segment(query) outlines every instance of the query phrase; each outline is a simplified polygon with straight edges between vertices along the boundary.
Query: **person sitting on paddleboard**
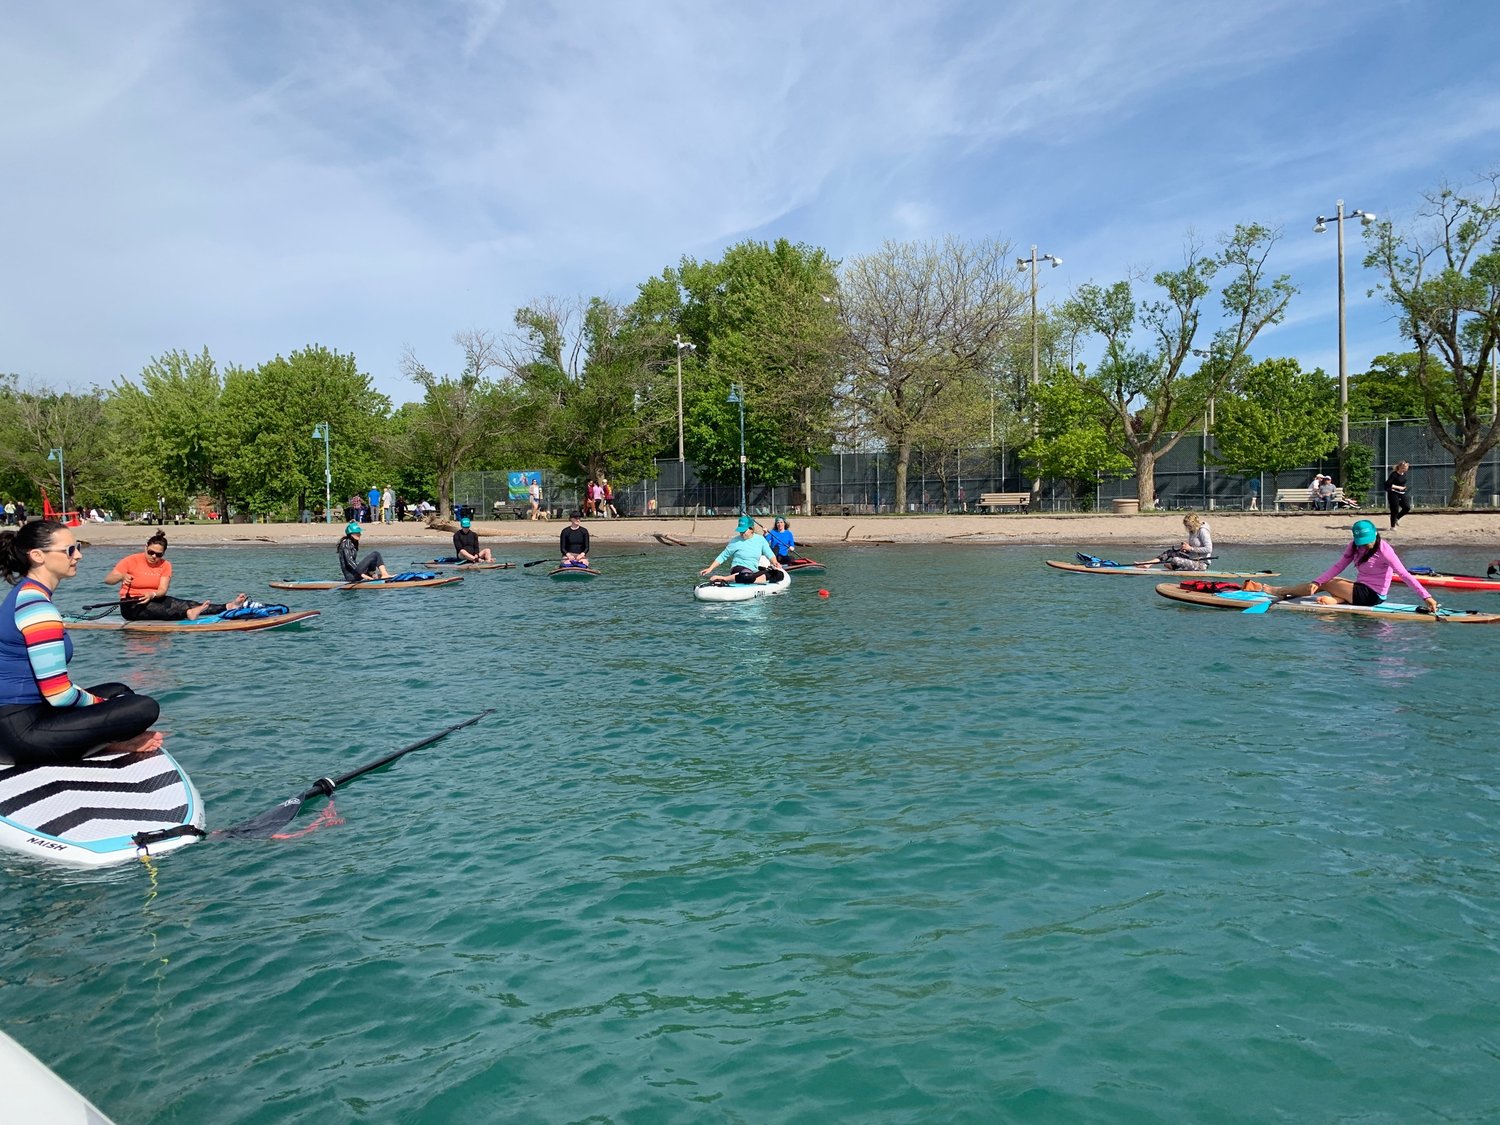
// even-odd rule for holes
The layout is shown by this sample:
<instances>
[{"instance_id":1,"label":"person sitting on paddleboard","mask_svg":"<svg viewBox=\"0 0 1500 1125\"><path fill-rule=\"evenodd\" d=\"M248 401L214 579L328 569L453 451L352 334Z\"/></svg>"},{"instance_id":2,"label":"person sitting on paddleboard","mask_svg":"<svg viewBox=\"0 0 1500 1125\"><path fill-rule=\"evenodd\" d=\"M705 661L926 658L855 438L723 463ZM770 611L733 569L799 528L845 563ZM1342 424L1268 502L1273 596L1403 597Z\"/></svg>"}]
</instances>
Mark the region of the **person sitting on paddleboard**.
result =
<instances>
[{"instance_id":1,"label":"person sitting on paddleboard","mask_svg":"<svg viewBox=\"0 0 1500 1125\"><path fill-rule=\"evenodd\" d=\"M491 550L480 547L477 533L471 530L471 517L463 517L460 522L460 529L453 534L454 553L462 563L493 562Z\"/></svg>"},{"instance_id":2,"label":"person sitting on paddleboard","mask_svg":"<svg viewBox=\"0 0 1500 1125\"><path fill-rule=\"evenodd\" d=\"M244 605L248 596L241 592L227 603L217 604L206 601L197 603L171 596L167 593L172 574L172 564L165 559L168 543L166 536L158 531L148 540L142 553L131 555L120 560L104 578L105 584L120 585L120 614L129 621L150 620L168 621L195 620L206 614L215 615Z\"/></svg>"},{"instance_id":3,"label":"person sitting on paddleboard","mask_svg":"<svg viewBox=\"0 0 1500 1125\"><path fill-rule=\"evenodd\" d=\"M83 550L64 523L46 520L29 523L17 531L0 533L0 571L12 588L0 607L0 763L32 765L74 760L99 749L146 751L161 745L162 735L149 729L159 716L159 703L117 682L81 689L71 681L67 668L74 647L51 597L61 579L75 576Z\"/></svg>"},{"instance_id":4,"label":"person sitting on paddleboard","mask_svg":"<svg viewBox=\"0 0 1500 1125\"><path fill-rule=\"evenodd\" d=\"M370 552L362 558L358 558L362 528L358 523L351 521L346 527L344 535L338 543L337 550L340 566L344 579L348 582L355 582L373 578L387 579L391 576L384 564L382 555L377 551Z\"/></svg>"},{"instance_id":5,"label":"person sitting on paddleboard","mask_svg":"<svg viewBox=\"0 0 1500 1125\"><path fill-rule=\"evenodd\" d=\"M590 535L588 529L580 525L581 514L575 510L569 514L569 524L560 531L559 546L562 557L561 565L565 567L589 567L589 561L587 557L590 545Z\"/></svg>"},{"instance_id":6,"label":"person sitting on paddleboard","mask_svg":"<svg viewBox=\"0 0 1500 1125\"><path fill-rule=\"evenodd\" d=\"M730 575L710 577L714 584L726 584L731 581L742 584L763 583L768 582L772 570L781 571L771 547L763 536L755 532L755 522L748 516L742 516L738 522L736 536L709 566L700 571L701 576L709 577L719 564L729 562Z\"/></svg>"},{"instance_id":7,"label":"person sitting on paddleboard","mask_svg":"<svg viewBox=\"0 0 1500 1125\"><path fill-rule=\"evenodd\" d=\"M1348 604L1365 607L1382 605L1395 575L1399 577L1422 600L1424 612L1436 612L1439 604L1404 565L1390 545L1381 538L1374 524L1368 520L1360 520L1351 525L1352 540L1335 564L1313 581L1292 586L1274 587L1251 580L1243 584L1246 590L1263 591L1279 598L1308 597L1316 595L1320 604ZM1356 566L1355 581L1336 577L1353 562Z\"/></svg>"},{"instance_id":8,"label":"person sitting on paddleboard","mask_svg":"<svg viewBox=\"0 0 1500 1125\"><path fill-rule=\"evenodd\" d=\"M795 546L794 537L784 516L777 516L773 522L773 529L765 534L765 538L770 545L779 564L784 567L793 561Z\"/></svg>"},{"instance_id":9,"label":"person sitting on paddleboard","mask_svg":"<svg viewBox=\"0 0 1500 1125\"><path fill-rule=\"evenodd\" d=\"M1182 520L1188 535L1180 545L1168 549L1153 559L1141 561L1133 565L1146 566L1161 564L1166 570L1181 571L1203 571L1208 569L1208 560L1213 554L1213 544L1208 523L1195 513L1188 513Z\"/></svg>"}]
</instances>

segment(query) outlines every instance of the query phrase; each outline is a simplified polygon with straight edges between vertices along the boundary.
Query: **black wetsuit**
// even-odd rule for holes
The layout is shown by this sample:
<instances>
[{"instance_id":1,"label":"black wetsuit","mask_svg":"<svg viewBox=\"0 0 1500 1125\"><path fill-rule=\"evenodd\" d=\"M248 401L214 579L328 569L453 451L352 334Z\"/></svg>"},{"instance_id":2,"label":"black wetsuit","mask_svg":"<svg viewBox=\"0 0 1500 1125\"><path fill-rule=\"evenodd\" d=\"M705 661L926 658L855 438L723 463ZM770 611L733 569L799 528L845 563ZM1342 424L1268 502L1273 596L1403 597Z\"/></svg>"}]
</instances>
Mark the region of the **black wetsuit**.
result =
<instances>
[{"instance_id":1,"label":"black wetsuit","mask_svg":"<svg viewBox=\"0 0 1500 1125\"><path fill-rule=\"evenodd\" d=\"M353 536L345 535L340 541L337 548L341 571L346 581L353 582L369 578L377 574L384 564L381 554L377 551L373 551L358 559L359 541Z\"/></svg>"},{"instance_id":2,"label":"black wetsuit","mask_svg":"<svg viewBox=\"0 0 1500 1125\"><path fill-rule=\"evenodd\" d=\"M559 538L560 551L563 555L574 554L580 554L587 555L590 544L590 537L588 529L582 526L574 528L571 524L561 530Z\"/></svg>"},{"instance_id":3,"label":"black wetsuit","mask_svg":"<svg viewBox=\"0 0 1500 1125\"><path fill-rule=\"evenodd\" d=\"M453 536L454 554L462 561L473 561L464 557L464 552L468 551L470 556L477 556L480 550L478 535L472 529L460 528Z\"/></svg>"},{"instance_id":4,"label":"black wetsuit","mask_svg":"<svg viewBox=\"0 0 1500 1125\"><path fill-rule=\"evenodd\" d=\"M122 599L120 603L120 615L129 621L151 620L168 621L187 620L189 612L200 603L165 595L144 602L129 598ZM224 613L227 604L210 603L204 611L205 615Z\"/></svg>"}]
</instances>

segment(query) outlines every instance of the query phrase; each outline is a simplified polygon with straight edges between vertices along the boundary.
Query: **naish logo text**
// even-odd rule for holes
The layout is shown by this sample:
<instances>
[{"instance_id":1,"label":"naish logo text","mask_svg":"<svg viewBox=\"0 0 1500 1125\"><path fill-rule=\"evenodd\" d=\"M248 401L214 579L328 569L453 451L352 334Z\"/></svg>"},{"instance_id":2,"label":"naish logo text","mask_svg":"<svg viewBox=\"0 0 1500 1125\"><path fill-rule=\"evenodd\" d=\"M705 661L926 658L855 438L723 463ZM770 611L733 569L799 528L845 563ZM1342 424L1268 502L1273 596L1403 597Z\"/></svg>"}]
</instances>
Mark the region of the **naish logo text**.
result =
<instances>
[{"instance_id":1,"label":"naish logo text","mask_svg":"<svg viewBox=\"0 0 1500 1125\"><path fill-rule=\"evenodd\" d=\"M55 850L66 850L66 846L54 841L43 840L35 837L29 837L27 843L41 848Z\"/></svg>"}]
</instances>

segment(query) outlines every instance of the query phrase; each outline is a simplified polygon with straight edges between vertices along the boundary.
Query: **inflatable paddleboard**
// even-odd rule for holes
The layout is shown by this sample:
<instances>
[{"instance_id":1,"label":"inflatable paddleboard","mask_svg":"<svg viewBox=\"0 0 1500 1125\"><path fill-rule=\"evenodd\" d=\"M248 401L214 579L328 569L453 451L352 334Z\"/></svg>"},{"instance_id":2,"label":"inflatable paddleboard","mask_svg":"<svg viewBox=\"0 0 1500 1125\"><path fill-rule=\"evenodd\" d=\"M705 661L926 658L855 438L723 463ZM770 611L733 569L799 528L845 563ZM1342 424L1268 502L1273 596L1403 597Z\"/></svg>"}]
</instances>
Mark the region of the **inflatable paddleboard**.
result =
<instances>
[{"instance_id":1,"label":"inflatable paddleboard","mask_svg":"<svg viewBox=\"0 0 1500 1125\"><path fill-rule=\"evenodd\" d=\"M1500 578L1490 578L1482 576L1434 574L1425 574L1413 571L1414 576L1426 587L1447 588L1474 591L1500 592ZM1395 581L1404 584L1399 575L1393 575Z\"/></svg>"},{"instance_id":2,"label":"inflatable paddleboard","mask_svg":"<svg viewBox=\"0 0 1500 1125\"><path fill-rule=\"evenodd\" d=\"M6 1121L35 1122L50 1125L113 1125L112 1121L38 1059L7 1034L0 1032L0 1090L4 1091Z\"/></svg>"},{"instance_id":3,"label":"inflatable paddleboard","mask_svg":"<svg viewBox=\"0 0 1500 1125\"><path fill-rule=\"evenodd\" d=\"M738 583L716 584L709 582L701 583L694 587L693 595L696 600L707 602L742 602L784 593L790 588L791 582L790 573L780 581L761 583Z\"/></svg>"},{"instance_id":4,"label":"inflatable paddleboard","mask_svg":"<svg viewBox=\"0 0 1500 1125\"><path fill-rule=\"evenodd\" d=\"M0 765L0 848L70 866L101 867L125 862L143 855L160 855L188 845L200 836L205 820L204 806L195 787L172 756L161 749L144 753L105 753L64 764L37 766ZM166 835L187 825L200 831ZM151 834L151 839L137 843L136 835Z\"/></svg>"},{"instance_id":5,"label":"inflatable paddleboard","mask_svg":"<svg viewBox=\"0 0 1500 1125\"><path fill-rule=\"evenodd\" d=\"M1047 566L1074 573L1131 575L1154 575L1159 577L1175 574L1197 578L1234 579L1277 577L1280 573L1268 570L1245 572L1215 571L1169 571L1161 567L1142 567L1121 565L1113 566L1089 566L1084 564L1059 560L1045 560Z\"/></svg>"},{"instance_id":6,"label":"inflatable paddleboard","mask_svg":"<svg viewBox=\"0 0 1500 1125\"><path fill-rule=\"evenodd\" d=\"M414 579L401 581L377 579L372 579L351 583L339 581L313 580L284 580L269 582L270 588L285 590L372 590L419 588L442 586L463 581L461 574L427 579Z\"/></svg>"},{"instance_id":7,"label":"inflatable paddleboard","mask_svg":"<svg viewBox=\"0 0 1500 1125\"><path fill-rule=\"evenodd\" d=\"M1394 621L1415 622L1500 624L1500 614L1441 609L1435 614L1418 612L1418 607L1410 604L1390 603L1369 607L1340 604L1330 605L1318 603L1314 598L1277 599L1265 593L1240 590L1213 592L1186 590L1176 583L1162 583L1155 587L1157 593L1172 600L1206 607L1244 612L1258 606L1265 606L1268 612L1291 611L1329 615L1367 617Z\"/></svg>"},{"instance_id":8,"label":"inflatable paddleboard","mask_svg":"<svg viewBox=\"0 0 1500 1125\"><path fill-rule=\"evenodd\" d=\"M192 621L127 621L122 619L78 620L63 619L68 631L109 631L139 633L218 633L259 631L307 621L320 615L320 611L298 611L271 617L223 620L219 615L204 616Z\"/></svg>"},{"instance_id":9,"label":"inflatable paddleboard","mask_svg":"<svg viewBox=\"0 0 1500 1125\"><path fill-rule=\"evenodd\" d=\"M589 567L564 567L560 566L547 573L547 577L559 581L589 581L597 577L603 576L602 572Z\"/></svg>"}]
</instances>

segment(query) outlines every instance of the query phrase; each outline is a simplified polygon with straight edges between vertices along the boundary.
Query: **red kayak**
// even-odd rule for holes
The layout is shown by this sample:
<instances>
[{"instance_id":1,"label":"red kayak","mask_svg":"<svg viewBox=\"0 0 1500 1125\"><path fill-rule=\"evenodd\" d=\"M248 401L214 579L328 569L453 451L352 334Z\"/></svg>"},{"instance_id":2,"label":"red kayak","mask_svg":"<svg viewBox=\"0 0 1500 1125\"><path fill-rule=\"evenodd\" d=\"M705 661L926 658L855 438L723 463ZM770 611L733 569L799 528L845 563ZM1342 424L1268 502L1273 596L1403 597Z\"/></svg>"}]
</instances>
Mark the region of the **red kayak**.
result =
<instances>
[{"instance_id":1,"label":"red kayak","mask_svg":"<svg viewBox=\"0 0 1500 1125\"><path fill-rule=\"evenodd\" d=\"M1476 591L1485 591L1500 592L1500 578L1465 575L1423 574L1413 571L1414 576L1426 587L1443 588ZM1399 583L1403 580L1396 574L1395 581Z\"/></svg>"}]
</instances>

